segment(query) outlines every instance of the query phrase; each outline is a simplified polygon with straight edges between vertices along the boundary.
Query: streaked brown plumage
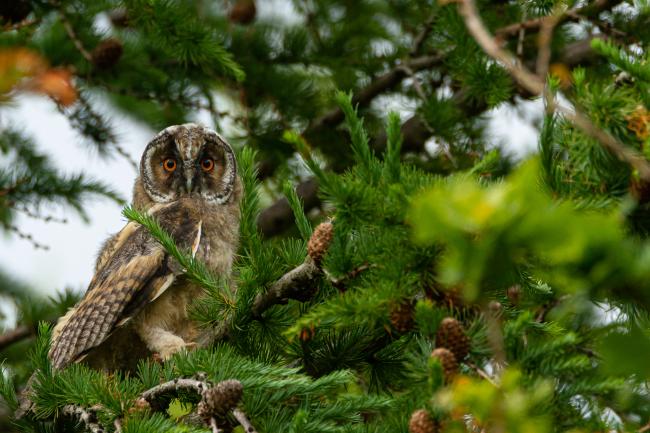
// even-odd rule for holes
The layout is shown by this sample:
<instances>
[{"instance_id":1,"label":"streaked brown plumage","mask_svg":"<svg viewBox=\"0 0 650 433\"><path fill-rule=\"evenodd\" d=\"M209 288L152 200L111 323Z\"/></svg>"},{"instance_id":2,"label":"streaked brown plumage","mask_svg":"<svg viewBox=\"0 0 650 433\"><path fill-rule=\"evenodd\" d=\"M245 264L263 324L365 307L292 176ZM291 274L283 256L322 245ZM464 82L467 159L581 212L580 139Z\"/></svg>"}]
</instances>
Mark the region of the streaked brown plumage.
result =
<instances>
[{"instance_id":1,"label":"streaked brown plumage","mask_svg":"<svg viewBox=\"0 0 650 433\"><path fill-rule=\"evenodd\" d=\"M184 279L182 269L145 228L132 221L105 243L97 259L96 272L83 299L58 322L54 330L49 354L53 367L58 369L82 360L95 368L110 369L133 369L139 358L155 352L165 359L193 343L197 331L187 315L187 305L201 293L201 289ZM241 183L237 175L234 155L229 145L214 132L192 123L168 128L156 136L148 145L143 154L140 173L134 188L134 207L153 215L183 249L190 250L214 272L223 275L229 275L238 242Z\"/></svg>"}]
</instances>

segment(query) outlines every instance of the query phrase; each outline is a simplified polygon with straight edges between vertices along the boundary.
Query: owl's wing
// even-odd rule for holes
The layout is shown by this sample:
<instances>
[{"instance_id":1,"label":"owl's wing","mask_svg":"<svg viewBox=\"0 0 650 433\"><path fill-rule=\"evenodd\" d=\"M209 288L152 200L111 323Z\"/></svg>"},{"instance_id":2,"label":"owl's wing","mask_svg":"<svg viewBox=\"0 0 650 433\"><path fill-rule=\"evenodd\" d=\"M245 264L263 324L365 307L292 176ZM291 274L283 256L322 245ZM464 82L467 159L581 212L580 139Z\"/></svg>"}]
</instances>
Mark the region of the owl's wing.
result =
<instances>
[{"instance_id":1,"label":"owl's wing","mask_svg":"<svg viewBox=\"0 0 650 433\"><path fill-rule=\"evenodd\" d=\"M130 222L122 231L125 235L118 234L119 243L113 246L113 253L108 257L104 257L94 276L84 297L75 308L61 320L55 329L49 355L53 368L62 368L70 363L80 359L88 350L101 344L114 329L126 323L147 305L161 295L177 279L179 266L153 238L145 228L138 225L134 228ZM155 213L161 223L171 234L181 248L191 248L195 253L201 238L201 221L190 210L169 206ZM182 222L175 224L171 224L179 215Z\"/></svg>"}]
</instances>

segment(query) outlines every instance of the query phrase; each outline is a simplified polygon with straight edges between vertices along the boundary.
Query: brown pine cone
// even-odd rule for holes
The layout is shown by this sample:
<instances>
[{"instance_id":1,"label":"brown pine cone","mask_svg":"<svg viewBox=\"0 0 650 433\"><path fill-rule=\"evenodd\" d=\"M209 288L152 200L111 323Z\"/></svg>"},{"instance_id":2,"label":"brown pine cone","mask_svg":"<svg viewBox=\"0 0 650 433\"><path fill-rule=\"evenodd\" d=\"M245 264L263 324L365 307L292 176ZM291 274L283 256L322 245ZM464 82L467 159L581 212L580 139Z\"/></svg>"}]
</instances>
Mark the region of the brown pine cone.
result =
<instances>
[{"instance_id":1,"label":"brown pine cone","mask_svg":"<svg viewBox=\"0 0 650 433\"><path fill-rule=\"evenodd\" d=\"M254 0L238 0L233 6L230 11L228 16L230 21L237 24L246 25L251 23L255 19L256 15L256 6Z\"/></svg>"},{"instance_id":2,"label":"brown pine cone","mask_svg":"<svg viewBox=\"0 0 650 433\"><path fill-rule=\"evenodd\" d=\"M123 53L123 46L122 42L114 38L109 38L100 42L94 49L91 54L93 65L100 69L109 69L115 66L120 59Z\"/></svg>"},{"instance_id":3,"label":"brown pine cone","mask_svg":"<svg viewBox=\"0 0 650 433\"><path fill-rule=\"evenodd\" d=\"M398 333L404 333L412 330L415 324L414 316L415 308L414 303L410 300L406 300L392 307L390 314L390 320L393 327Z\"/></svg>"},{"instance_id":4,"label":"brown pine cone","mask_svg":"<svg viewBox=\"0 0 650 433\"><path fill-rule=\"evenodd\" d=\"M440 347L433 350L430 357L439 359L443 369L444 377L444 381L446 384L450 383L458 372L459 367L456 358L453 353L449 350L443 347Z\"/></svg>"},{"instance_id":5,"label":"brown pine cone","mask_svg":"<svg viewBox=\"0 0 650 433\"><path fill-rule=\"evenodd\" d=\"M465 332L460 322L456 319L452 317L448 317L443 319L436 334L436 347L443 347L449 349L454 355L459 362L463 360L468 356L470 345L470 341Z\"/></svg>"},{"instance_id":6,"label":"brown pine cone","mask_svg":"<svg viewBox=\"0 0 650 433\"><path fill-rule=\"evenodd\" d=\"M24 20L32 10L31 3L27 0L4 0L0 2L0 22L9 23L18 23Z\"/></svg>"},{"instance_id":7,"label":"brown pine cone","mask_svg":"<svg viewBox=\"0 0 650 433\"><path fill-rule=\"evenodd\" d=\"M332 222L323 222L317 226L308 242L307 251L308 249L308 254L313 260L316 265L320 267L323 258L327 252L332 240L334 232L334 228Z\"/></svg>"},{"instance_id":8,"label":"brown pine cone","mask_svg":"<svg viewBox=\"0 0 650 433\"><path fill-rule=\"evenodd\" d=\"M219 383L215 386L204 391L202 398L198 405L197 411L198 415L205 419L213 418L214 416L221 417L225 416L228 411L236 407L242 396L243 390L241 382L234 380L227 380Z\"/></svg>"},{"instance_id":9,"label":"brown pine cone","mask_svg":"<svg viewBox=\"0 0 650 433\"><path fill-rule=\"evenodd\" d=\"M440 426L438 422L432 419L428 413L425 409L420 409L413 412L410 419L409 424L409 433L436 433L440 431Z\"/></svg>"}]
</instances>

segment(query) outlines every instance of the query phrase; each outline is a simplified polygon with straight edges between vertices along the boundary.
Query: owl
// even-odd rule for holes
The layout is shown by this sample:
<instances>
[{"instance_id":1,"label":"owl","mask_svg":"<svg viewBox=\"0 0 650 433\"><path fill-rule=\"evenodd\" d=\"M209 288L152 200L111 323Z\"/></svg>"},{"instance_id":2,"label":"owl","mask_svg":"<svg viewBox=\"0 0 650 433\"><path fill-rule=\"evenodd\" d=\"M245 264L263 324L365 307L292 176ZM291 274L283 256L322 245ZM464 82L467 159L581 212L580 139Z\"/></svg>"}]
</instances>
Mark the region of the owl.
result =
<instances>
[{"instance_id":1,"label":"owl","mask_svg":"<svg viewBox=\"0 0 650 433\"><path fill-rule=\"evenodd\" d=\"M58 321L53 331L49 355L53 368L58 369L82 360L94 368L132 370L138 359L156 353L164 360L177 352L193 346L198 331L188 316L188 304L202 294L202 289L186 279L180 266L150 234L147 229L134 222L130 222L105 243L98 256L94 275L82 300ZM228 277L238 245L240 208L242 188L233 151L229 144L212 130L191 123L166 128L149 142L142 155L139 175L134 184L133 206L140 211L152 215L173 238L180 248L190 252L216 274Z\"/></svg>"}]
</instances>

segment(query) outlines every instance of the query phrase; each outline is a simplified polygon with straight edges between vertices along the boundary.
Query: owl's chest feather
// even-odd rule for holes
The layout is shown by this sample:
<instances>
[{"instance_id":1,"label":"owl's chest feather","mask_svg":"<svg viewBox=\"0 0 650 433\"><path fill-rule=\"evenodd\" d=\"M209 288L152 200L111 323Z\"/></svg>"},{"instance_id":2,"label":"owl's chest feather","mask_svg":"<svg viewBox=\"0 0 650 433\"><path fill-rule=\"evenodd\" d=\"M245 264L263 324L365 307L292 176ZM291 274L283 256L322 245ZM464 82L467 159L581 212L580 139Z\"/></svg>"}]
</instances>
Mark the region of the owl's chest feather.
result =
<instances>
[{"instance_id":1,"label":"owl's chest feather","mask_svg":"<svg viewBox=\"0 0 650 433\"><path fill-rule=\"evenodd\" d=\"M175 281L156 299L145 307L136 318L136 326L145 328L158 327L178 334L191 340L194 336L195 332L194 326L189 319L188 312L189 305L203 295L203 289L199 286L190 282L182 274L177 276ZM237 247L237 233L233 232L232 227L229 231L215 227L215 218L207 218L207 223L203 225L202 233L196 253L196 258L204 262L209 270L220 276L229 276L231 271L233 258Z\"/></svg>"}]
</instances>

